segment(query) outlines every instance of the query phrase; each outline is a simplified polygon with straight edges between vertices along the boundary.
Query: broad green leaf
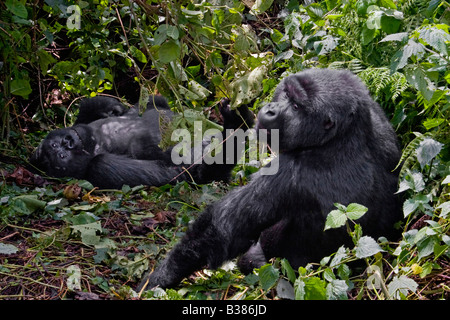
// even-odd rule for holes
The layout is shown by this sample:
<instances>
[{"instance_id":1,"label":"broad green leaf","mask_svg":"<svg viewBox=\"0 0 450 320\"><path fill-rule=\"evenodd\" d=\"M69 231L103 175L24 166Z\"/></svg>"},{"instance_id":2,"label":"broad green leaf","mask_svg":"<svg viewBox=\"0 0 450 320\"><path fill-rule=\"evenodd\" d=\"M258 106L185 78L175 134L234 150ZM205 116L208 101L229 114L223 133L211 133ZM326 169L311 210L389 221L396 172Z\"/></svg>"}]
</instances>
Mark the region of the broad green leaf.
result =
<instances>
[{"instance_id":1,"label":"broad green leaf","mask_svg":"<svg viewBox=\"0 0 450 320\"><path fill-rule=\"evenodd\" d=\"M101 232L102 229L99 221L94 222L86 224L75 225L71 226L72 229L80 233L82 242L87 245L98 245L100 242L100 237L96 235L97 231Z\"/></svg>"},{"instance_id":2,"label":"broad green leaf","mask_svg":"<svg viewBox=\"0 0 450 320\"><path fill-rule=\"evenodd\" d=\"M218 32L220 31L220 27L225 17L225 12L222 10L214 10L212 19L211 23L212 25L216 30Z\"/></svg>"},{"instance_id":3,"label":"broad green leaf","mask_svg":"<svg viewBox=\"0 0 450 320\"><path fill-rule=\"evenodd\" d=\"M409 83L415 88L420 91L420 92L427 101L429 101L433 98L435 87L433 83L429 78L423 69L419 67L409 68L405 70L405 75Z\"/></svg>"},{"instance_id":4,"label":"broad green leaf","mask_svg":"<svg viewBox=\"0 0 450 320\"><path fill-rule=\"evenodd\" d=\"M9 244L0 243L0 254L8 255L16 253L19 249L16 246Z\"/></svg>"},{"instance_id":5,"label":"broad green leaf","mask_svg":"<svg viewBox=\"0 0 450 320\"><path fill-rule=\"evenodd\" d=\"M171 41L166 42L160 46L159 51L159 58L162 63L168 63L177 59L180 58L181 50L179 43L173 40L169 40Z\"/></svg>"},{"instance_id":6,"label":"broad green leaf","mask_svg":"<svg viewBox=\"0 0 450 320\"><path fill-rule=\"evenodd\" d=\"M166 24L163 24L158 27L154 34L154 45L160 45L165 42L168 38L173 38L171 39L177 40L179 36L179 31L177 27L175 26L170 25Z\"/></svg>"},{"instance_id":7,"label":"broad green leaf","mask_svg":"<svg viewBox=\"0 0 450 320\"><path fill-rule=\"evenodd\" d=\"M276 288L277 296L282 299L287 299L294 300L295 298L295 291L291 283L288 281L284 279L279 279L278 283Z\"/></svg>"},{"instance_id":8,"label":"broad green leaf","mask_svg":"<svg viewBox=\"0 0 450 320\"><path fill-rule=\"evenodd\" d=\"M325 224L325 229L323 230L326 230L334 228L338 228L346 224L347 218L346 214L340 210L332 210L328 215Z\"/></svg>"},{"instance_id":9,"label":"broad green leaf","mask_svg":"<svg viewBox=\"0 0 450 320\"><path fill-rule=\"evenodd\" d=\"M438 206L437 209L441 209L441 213L440 213L439 217L446 219L448 216L450 212L450 201L447 201Z\"/></svg>"},{"instance_id":10,"label":"broad green leaf","mask_svg":"<svg viewBox=\"0 0 450 320\"><path fill-rule=\"evenodd\" d=\"M30 81L27 79L16 79L11 81L10 90L11 90L11 94L20 96L24 98L28 98L28 96L32 91L30 84Z\"/></svg>"},{"instance_id":11,"label":"broad green leaf","mask_svg":"<svg viewBox=\"0 0 450 320\"><path fill-rule=\"evenodd\" d=\"M140 50L133 46L131 46L130 49L132 56L136 58L139 61L143 63L147 63L148 62L146 57L141 50Z\"/></svg>"},{"instance_id":12,"label":"broad green leaf","mask_svg":"<svg viewBox=\"0 0 450 320\"><path fill-rule=\"evenodd\" d=\"M447 50L447 43L450 42L450 35L445 31L434 26L426 26L419 29L419 37L436 50L440 53L444 55L448 55Z\"/></svg>"},{"instance_id":13,"label":"broad green leaf","mask_svg":"<svg viewBox=\"0 0 450 320\"><path fill-rule=\"evenodd\" d=\"M336 38L330 35L326 35L322 40L314 42L314 48L317 53L319 56L328 54L338 46L338 38Z\"/></svg>"},{"instance_id":14,"label":"broad green leaf","mask_svg":"<svg viewBox=\"0 0 450 320\"><path fill-rule=\"evenodd\" d=\"M395 9L397 8L395 4L392 0L381 0L379 1L381 6L385 8Z\"/></svg>"},{"instance_id":15,"label":"broad green leaf","mask_svg":"<svg viewBox=\"0 0 450 320\"><path fill-rule=\"evenodd\" d=\"M257 14L260 14L264 12L270 8L273 3L274 0L256 0L254 4L251 9L253 11Z\"/></svg>"},{"instance_id":16,"label":"broad green leaf","mask_svg":"<svg viewBox=\"0 0 450 320\"><path fill-rule=\"evenodd\" d=\"M447 120L443 118L431 118L426 120L422 123L423 125L426 129L428 131L433 128L437 127L444 123Z\"/></svg>"},{"instance_id":17,"label":"broad green leaf","mask_svg":"<svg viewBox=\"0 0 450 320\"><path fill-rule=\"evenodd\" d=\"M337 279L333 280L327 285L326 290L327 299L330 300L348 300L347 291L349 288L345 280L335 280Z\"/></svg>"},{"instance_id":18,"label":"broad green leaf","mask_svg":"<svg viewBox=\"0 0 450 320\"><path fill-rule=\"evenodd\" d=\"M270 264L266 264L260 268L258 273L260 282L263 289L265 291L269 289L274 286L277 282L279 278L279 270L275 268Z\"/></svg>"},{"instance_id":19,"label":"broad green leaf","mask_svg":"<svg viewBox=\"0 0 450 320\"><path fill-rule=\"evenodd\" d=\"M402 33L397 33L391 34L387 36L381 40L380 41L380 42L393 41L397 41L402 42L408 39L409 34L406 32L400 32Z\"/></svg>"},{"instance_id":20,"label":"broad green leaf","mask_svg":"<svg viewBox=\"0 0 450 320\"><path fill-rule=\"evenodd\" d=\"M406 297L409 291L414 292L415 292L418 286L418 284L413 280L404 275L399 276L401 277L394 277L394 279L387 285L390 296L396 299L401 299L402 297Z\"/></svg>"},{"instance_id":21,"label":"broad green leaf","mask_svg":"<svg viewBox=\"0 0 450 320\"><path fill-rule=\"evenodd\" d=\"M434 236L426 236L417 242L418 256L419 260L423 258L428 256L434 252L434 248L436 244L439 244L439 240Z\"/></svg>"},{"instance_id":22,"label":"broad green leaf","mask_svg":"<svg viewBox=\"0 0 450 320\"><path fill-rule=\"evenodd\" d=\"M327 298L326 287L326 282L317 277L310 277L312 278L307 278L300 280L302 281L297 281L296 286L296 299L303 300L324 300Z\"/></svg>"},{"instance_id":23,"label":"broad green leaf","mask_svg":"<svg viewBox=\"0 0 450 320\"><path fill-rule=\"evenodd\" d=\"M32 213L39 209L43 209L45 207L46 203L45 201L39 200L37 195L23 195L15 197L14 196L12 203L12 208L16 211L27 215Z\"/></svg>"},{"instance_id":24,"label":"broad green leaf","mask_svg":"<svg viewBox=\"0 0 450 320\"><path fill-rule=\"evenodd\" d=\"M383 251L376 241L372 238L368 236L364 236L359 239L359 240L355 248L355 253L357 258L364 258L369 257L379 252Z\"/></svg>"},{"instance_id":25,"label":"broad green leaf","mask_svg":"<svg viewBox=\"0 0 450 320\"><path fill-rule=\"evenodd\" d=\"M291 266L287 259L282 259L281 262L281 269L283 273L284 274L288 277L289 281L294 282L295 282L296 278L296 276L295 272Z\"/></svg>"},{"instance_id":26,"label":"broad green leaf","mask_svg":"<svg viewBox=\"0 0 450 320\"><path fill-rule=\"evenodd\" d=\"M430 200L428 196L419 194L411 198L406 200L403 205L403 210L404 216L405 218L409 216L412 213L419 208L422 209L430 209L428 203Z\"/></svg>"},{"instance_id":27,"label":"broad green leaf","mask_svg":"<svg viewBox=\"0 0 450 320\"><path fill-rule=\"evenodd\" d=\"M381 29L388 34L393 34L399 31L402 21L399 19L392 16L387 15L383 15L385 16L382 16L380 21L381 23Z\"/></svg>"},{"instance_id":28,"label":"broad green leaf","mask_svg":"<svg viewBox=\"0 0 450 320\"><path fill-rule=\"evenodd\" d=\"M45 75L47 74L49 64L52 64L57 62L57 60L49 53L43 49L37 51L37 55L39 59L39 65L42 73Z\"/></svg>"},{"instance_id":29,"label":"broad green leaf","mask_svg":"<svg viewBox=\"0 0 450 320\"><path fill-rule=\"evenodd\" d=\"M350 218L352 220L356 220L362 217L368 210L368 208L362 205L356 203L352 203L347 206L346 213L349 219Z\"/></svg>"},{"instance_id":30,"label":"broad green leaf","mask_svg":"<svg viewBox=\"0 0 450 320\"><path fill-rule=\"evenodd\" d=\"M18 0L6 0L6 5L7 9L15 15L21 18L26 19L28 18L28 13L26 8L24 4L23 4Z\"/></svg>"},{"instance_id":31,"label":"broad green leaf","mask_svg":"<svg viewBox=\"0 0 450 320\"><path fill-rule=\"evenodd\" d=\"M374 38L378 35L379 31L375 28L368 28L365 24L362 28L361 37L361 41L363 45L367 45L371 43Z\"/></svg>"},{"instance_id":32,"label":"broad green leaf","mask_svg":"<svg viewBox=\"0 0 450 320\"><path fill-rule=\"evenodd\" d=\"M306 291L305 293L305 291L306 285L302 278L299 277L295 282L294 284L295 292L295 299L298 300L305 300Z\"/></svg>"},{"instance_id":33,"label":"broad green leaf","mask_svg":"<svg viewBox=\"0 0 450 320\"><path fill-rule=\"evenodd\" d=\"M431 138L425 138L424 140L420 142L419 146L416 150L416 153L417 159L422 169L426 165L430 164L431 161L439 154L442 149L443 145L442 143L438 142Z\"/></svg>"},{"instance_id":34,"label":"broad green leaf","mask_svg":"<svg viewBox=\"0 0 450 320\"><path fill-rule=\"evenodd\" d=\"M443 181L442 180L442 184L450 184L450 175L447 175Z\"/></svg>"},{"instance_id":35,"label":"broad green leaf","mask_svg":"<svg viewBox=\"0 0 450 320\"><path fill-rule=\"evenodd\" d=\"M233 109L243 104L249 103L259 95L262 90L262 85L263 81L267 75L268 69L268 64L264 64L247 73L243 76L235 80L231 84L231 94L232 98L231 102L231 106Z\"/></svg>"},{"instance_id":36,"label":"broad green leaf","mask_svg":"<svg viewBox=\"0 0 450 320\"><path fill-rule=\"evenodd\" d=\"M422 57L425 52L425 46L422 44L417 42L413 39L410 39L406 45L396 53L394 55L391 62L391 70L394 72L405 67L408 62L408 60L411 56Z\"/></svg>"},{"instance_id":37,"label":"broad green leaf","mask_svg":"<svg viewBox=\"0 0 450 320\"><path fill-rule=\"evenodd\" d=\"M66 282L68 289L73 291L76 290L81 290L81 271L78 265L72 265L67 268L67 278Z\"/></svg>"},{"instance_id":38,"label":"broad green leaf","mask_svg":"<svg viewBox=\"0 0 450 320\"><path fill-rule=\"evenodd\" d=\"M347 249L343 246L341 246L335 254L332 260L331 259L330 267L334 267L340 264L342 260L346 258L348 256L347 251Z\"/></svg>"}]
</instances>

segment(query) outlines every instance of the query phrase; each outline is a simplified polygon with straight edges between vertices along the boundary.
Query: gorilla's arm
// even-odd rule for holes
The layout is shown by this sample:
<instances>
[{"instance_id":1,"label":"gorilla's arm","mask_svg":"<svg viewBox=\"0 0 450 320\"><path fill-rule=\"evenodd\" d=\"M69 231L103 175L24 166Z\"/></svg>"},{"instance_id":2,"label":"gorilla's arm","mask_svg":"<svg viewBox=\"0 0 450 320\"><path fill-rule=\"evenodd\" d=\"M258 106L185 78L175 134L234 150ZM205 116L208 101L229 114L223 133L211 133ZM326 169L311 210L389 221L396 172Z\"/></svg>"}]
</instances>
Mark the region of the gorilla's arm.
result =
<instances>
[{"instance_id":1,"label":"gorilla's arm","mask_svg":"<svg viewBox=\"0 0 450 320\"><path fill-rule=\"evenodd\" d=\"M277 222L280 218L280 211L277 207L280 199L268 199L267 192L273 182L270 176L260 176L244 187L235 189L221 200L206 208L199 218L194 221L181 241L169 252L167 256L153 273L143 278L137 290L148 289L158 286L165 288L175 285L187 276L207 265L210 268L218 268L224 262L231 259L248 250L257 240L261 232Z\"/></svg>"},{"instance_id":2,"label":"gorilla's arm","mask_svg":"<svg viewBox=\"0 0 450 320\"><path fill-rule=\"evenodd\" d=\"M231 108L228 99L223 99L218 106L223 119L222 143L222 150L217 157L222 159L221 163L206 164L202 159L196 159L192 158L190 162L195 164L186 166L182 169L185 175L183 179L189 181L191 177L196 183L203 184L216 180L229 180L232 169L235 167L240 156L238 152L239 145L233 140L234 138L235 130L241 130L245 131L253 127L255 121L253 113L249 109L247 105L243 105L233 111ZM232 155L226 147L227 139L233 146ZM202 154L206 147L211 142L205 139L202 146ZM194 148L190 154L194 155Z\"/></svg>"},{"instance_id":3,"label":"gorilla's arm","mask_svg":"<svg viewBox=\"0 0 450 320\"><path fill-rule=\"evenodd\" d=\"M170 183L173 179L179 175L181 170L175 166L170 166L166 160L142 160L130 158L124 155L119 155L106 153L95 156L89 164L86 174L86 179L96 186L103 188L119 189L124 185L134 186L141 185L161 186Z\"/></svg>"},{"instance_id":4,"label":"gorilla's arm","mask_svg":"<svg viewBox=\"0 0 450 320\"><path fill-rule=\"evenodd\" d=\"M103 96L96 96L96 97L87 99L83 99L80 104L79 111L75 124L88 124L95 121L99 119L111 117L120 116L127 112L127 108L121 103L117 99L109 97Z\"/></svg>"}]
</instances>

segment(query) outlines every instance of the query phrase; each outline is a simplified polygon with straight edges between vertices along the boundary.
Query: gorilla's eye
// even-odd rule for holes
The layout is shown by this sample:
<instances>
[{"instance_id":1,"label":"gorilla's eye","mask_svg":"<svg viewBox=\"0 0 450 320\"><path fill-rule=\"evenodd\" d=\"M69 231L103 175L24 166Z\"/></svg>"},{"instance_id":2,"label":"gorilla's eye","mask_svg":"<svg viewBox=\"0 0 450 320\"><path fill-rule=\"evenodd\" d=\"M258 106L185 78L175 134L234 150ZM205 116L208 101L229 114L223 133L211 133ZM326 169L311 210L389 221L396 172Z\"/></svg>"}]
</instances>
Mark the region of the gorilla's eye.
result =
<instances>
[{"instance_id":1,"label":"gorilla's eye","mask_svg":"<svg viewBox=\"0 0 450 320\"><path fill-rule=\"evenodd\" d=\"M54 149L55 147L56 149L57 145L56 143L52 143L51 145Z\"/></svg>"},{"instance_id":2,"label":"gorilla's eye","mask_svg":"<svg viewBox=\"0 0 450 320\"><path fill-rule=\"evenodd\" d=\"M300 110L301 106L296 103L293 103L293 107L292 108L296 111Z\"/></svg>"}]
</instances>

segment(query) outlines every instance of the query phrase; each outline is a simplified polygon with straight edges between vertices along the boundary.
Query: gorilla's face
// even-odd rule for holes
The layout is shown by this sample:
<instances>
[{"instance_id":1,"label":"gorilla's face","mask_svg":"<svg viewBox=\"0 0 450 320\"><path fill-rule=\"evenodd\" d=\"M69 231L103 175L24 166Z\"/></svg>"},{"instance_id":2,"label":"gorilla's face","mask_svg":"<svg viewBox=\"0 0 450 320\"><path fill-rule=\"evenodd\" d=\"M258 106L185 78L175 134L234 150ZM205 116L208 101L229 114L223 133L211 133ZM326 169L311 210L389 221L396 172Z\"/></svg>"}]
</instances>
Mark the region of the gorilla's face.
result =
<instances>
[{"instance_id":1,"label":"gorilla's face","mask_svg":"<svg viewBox=\"0 0 450 320\"><path fill-rule=\"evenodd\" d=\"M69 177L83 178L88 163L92 158L94 154L95 142L92 137L90 128L84 125L52 131L43 141L31 158L31 163L51 176L58 177Z\"/></svg>"},{"instance_id":2,"label":"gorilla's face","mask_svg":"<svg viewBox=\"0 0 450 320\"><path fill-rule=\"evenodd\" d=\"M345 130L352 122L358 103L357 90L361 90L360 86L352 74L336 74L340 79L329 79L330 73L325 74L318 70L310 73L306 71L286 77L277 87L272 102L264 106L258 114L258 129L278 129L280 137L280 150L286 151L323 145L332 139L341 131ZM340 88L330 87L330 83L340 83L351 90L345 91ZM358 86L352 89L352 85Z\"/></svg>"}]
</instances>

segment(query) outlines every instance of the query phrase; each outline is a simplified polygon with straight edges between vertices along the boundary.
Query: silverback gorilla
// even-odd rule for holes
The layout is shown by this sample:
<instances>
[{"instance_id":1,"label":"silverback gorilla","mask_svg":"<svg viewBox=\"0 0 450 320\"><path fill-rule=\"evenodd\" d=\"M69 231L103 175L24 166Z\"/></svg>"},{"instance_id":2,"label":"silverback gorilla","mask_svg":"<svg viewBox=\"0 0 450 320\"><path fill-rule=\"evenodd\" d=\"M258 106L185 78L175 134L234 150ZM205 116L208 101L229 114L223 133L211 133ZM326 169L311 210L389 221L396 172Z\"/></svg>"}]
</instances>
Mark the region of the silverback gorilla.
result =
<instances>
[{"instance_id":1,"label":"silverback gorilla","mask_svg":"<svg viewBox=\"0 0 450 320\"><path fill-rule=\"evenodd\" d=\"M364 233L376 237L383 236L392 237L395 222L401 219L399 204L394 194L397 186L397 175L393 171L400 157L397 139L393 129L379 105L371 99L368 91L359 79L349 71L313 69L286 77L276 89L272 102L264 106L257 115L257 129L278 130L280 139L279 170L275 175L259 175L246 185L235 189L219 201L207 207L188 229L185 235L153 272L143 278L138 290L174 286L185 277L202 267L217 268L224 262L243 254L237 265L246 272L260 266L273 257L284 257L295 267L316 261L334 252L349 239L344 228L324 231L326 216L333 208L334 203L348 204L353 202L364 205L370 209L360 220Z\"/></svg>"},{"instance_id":2,"label":"silverback gorilla","mask_svg":"<svg viewBox=\"0 0 450 320\"><path fill-rule=\"evenodd\" d=\"M102 188L120 188L125 184L130 186L143 185L159 186L179 180L193 180L198 183L206 183L215 180L227 180L234 165L230 164L214 164L208 165L202 162L189 167L189 173L183 173L185 170L182 165L174 165L171 159L171 149L164 151L157 147L161 139L160 121L171 119L173 115L165 99L159 95L150 97L146 111L142 116L138 116L137 108L128 109L117 100L113 98L99 96L94 98L82 100L78 117L74 126L50 132L31 157L31 164L54 177L71 177L88 180L95 186ZM225 99L220 103L219 108L224 120L223 136L227 129L247 128L253 125L253 116L246 106L239 108L240 115L230 109Z\"/></svg>"}]
</instances>

